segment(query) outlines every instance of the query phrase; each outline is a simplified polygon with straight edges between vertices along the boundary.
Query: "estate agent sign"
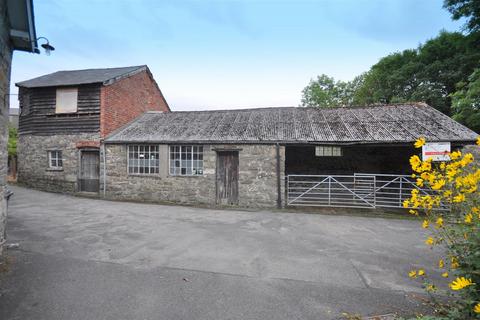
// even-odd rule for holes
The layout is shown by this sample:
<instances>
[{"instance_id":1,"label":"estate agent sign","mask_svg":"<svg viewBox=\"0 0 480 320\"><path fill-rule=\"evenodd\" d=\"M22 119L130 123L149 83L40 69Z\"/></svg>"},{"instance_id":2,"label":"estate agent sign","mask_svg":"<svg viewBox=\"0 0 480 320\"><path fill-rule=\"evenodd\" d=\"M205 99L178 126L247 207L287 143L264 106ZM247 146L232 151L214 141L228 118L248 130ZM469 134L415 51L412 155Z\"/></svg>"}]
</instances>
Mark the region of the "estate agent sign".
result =
<instances>
[{"instance_id":1,"label":"estate agent sign","mask_svg":"<svg viewBox=\"0 0 480 320\"><path fill-rule=\"evenodd\" d=\"M422 157L423 161L424 161L431 158L433 162L434 161L449 161L450 159L449 155L451 150L451 146L450 142L437 142L435 143L431 142L427 142L422 147Z\"/></svg>"}]
</instances>

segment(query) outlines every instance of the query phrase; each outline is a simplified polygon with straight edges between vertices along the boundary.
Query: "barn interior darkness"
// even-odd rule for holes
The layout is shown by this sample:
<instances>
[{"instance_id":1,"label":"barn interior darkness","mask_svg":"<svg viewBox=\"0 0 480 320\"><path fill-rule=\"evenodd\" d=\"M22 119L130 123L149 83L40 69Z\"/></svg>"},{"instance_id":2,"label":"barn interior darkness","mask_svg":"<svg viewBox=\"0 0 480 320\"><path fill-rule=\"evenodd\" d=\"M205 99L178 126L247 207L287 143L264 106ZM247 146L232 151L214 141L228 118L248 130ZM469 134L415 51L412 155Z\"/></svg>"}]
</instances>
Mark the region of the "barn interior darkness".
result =
<instances>
[{"instance_id":1,"label":"barn interior darkness","mask_svg":"<svg viewBox=\"0 0 480 320\"><path fill-rule=\"evenodd\" d=\"M315 151L315 146L290 146L286 145L286 151L285 168L286 174L314 174L318 175L331 174L341 174L348 175L356 173L407 174L411 174L411 169L409 163L410 156L414 154L419 154L419 150L409 146L341 146L341 156L316 156Z\"/></svg>"}]
</instances>

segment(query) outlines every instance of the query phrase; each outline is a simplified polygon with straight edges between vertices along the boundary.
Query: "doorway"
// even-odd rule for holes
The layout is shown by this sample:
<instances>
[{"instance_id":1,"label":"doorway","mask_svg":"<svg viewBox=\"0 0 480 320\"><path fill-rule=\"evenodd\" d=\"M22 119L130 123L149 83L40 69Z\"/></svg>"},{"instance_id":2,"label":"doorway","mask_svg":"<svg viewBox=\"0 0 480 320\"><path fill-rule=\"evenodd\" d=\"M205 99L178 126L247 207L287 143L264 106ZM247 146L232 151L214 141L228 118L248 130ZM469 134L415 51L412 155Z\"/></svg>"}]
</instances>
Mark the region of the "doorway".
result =
<instances>
[{"instance_id":1,"label":"doorway","mask_svg":"<svg viewBox=\"0 0 480 320\"><path fill-rule=\"evenodd\" d=\"M238 189L239 167L239 155L238 151L217 151L216 178L216 203L222 205L238 205Z\"/></svg>"},{"instance_id":2,"label":"doorway","mask_svg":"<svg viewBox=\"0 0 480 320\"><path fill-rule=\"evenodd\" d=\"M80 159L79 182L79 191L84 192L99 192L99 170L100 166L99 161L99 152L96 150L80 150Z\"/></svg>"}]
</instances>

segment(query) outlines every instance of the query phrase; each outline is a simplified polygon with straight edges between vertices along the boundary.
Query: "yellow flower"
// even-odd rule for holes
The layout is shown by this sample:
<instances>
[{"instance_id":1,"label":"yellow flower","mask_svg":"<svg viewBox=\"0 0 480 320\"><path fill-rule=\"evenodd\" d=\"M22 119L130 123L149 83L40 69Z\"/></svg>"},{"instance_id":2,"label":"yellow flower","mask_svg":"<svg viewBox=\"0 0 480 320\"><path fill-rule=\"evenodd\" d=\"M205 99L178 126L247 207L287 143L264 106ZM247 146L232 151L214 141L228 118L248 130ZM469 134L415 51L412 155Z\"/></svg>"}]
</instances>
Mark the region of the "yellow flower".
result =
<instances>
[{"instance_id":1,"label":"yellow flower","mask_svg":"<svg viewBox=\"0 0 480 320\"><path fill-rule=\"evenodd\" d=\"M445 185L446 181L444 179L440 179L436 181L431 187L433 190L438 190L440 189Z\"/></svg>"},{"instance_id":2,"label":"yellow flower","mask_svg":"<svg viewBox=\"0 0 480 320\"><path fill-rule=\"evenodd\" d=\"M429 160L422 162L421 169L421 171L430 171L432 167L431 166L431 161L428 161L432 159L427 159Z\"/></svg>"},{"instance_id":3,"label":"yellow flower","mask_svg":"<svg viewBox=\"0 0 480 320\"><path fill-rule=\"evenodd\" d=\"M426 241L424 242L428 245L433 245L434 243L434 239L432 237L428 237Z\"/></svg>"},{"instance_id":4,"label":"yellow flower","mask_svg":"<svg viewBox=\"0 0 480 320\"><path fill-rule=\"evenodd\" d=\"M421 179L425 180L429 180L430 182L431 176L428 172L422 172L420 175Z\"/></svg>"},{"instance_id":5,"label":"yellow flower","mask_svg":"<svg viewBox=\"0 0 480 320\"><path fill-rule=\"evenodd\" d=\"M463 167L469 164L469 163L473 162L474 158L472 154L471 153L467 153L467 155L466 153L461 161L461 164Z\"/></svg>"},{"instance_id":6,"label":"yellow flower","mask_svg":"<svg viewBox=\"0 0 480 320\"><path fill-rule=\"evenodd\" d=\"M450 153L450 158L451 160L455 160L461 157L462 153L461 152L457 150L458 151L454 151Z\"/></svg>"},{"instance_id":7,"label":"yellow flower","mask_svg":"<svg viewBox=\"0 0 480 320\"><path fill-rule=\"evenodd\" d=\"M429 226L429 221L428 220L424 220L422 224L422 228L427 229Z\"/></svg>"},{"instance_id":8,"label":"yellow flower","mask_svg":"<svg viewBox=\"0 0 480 320\"><path fill-rule=\"evenodd\" d=\"M475 308L472 310L476 313L480 313L480 302L478 303L473 307ZM480 144L479 141L480 141L480 137L477 141L477 144Z\"/></svg>"},{"instance_id":9,"label":"yellow flower","mask_svg":"<svg viewBox=\"0 0 480 320\"><path fill-rule=\"evenodd\" d=\"M444 274L443 272L441 276L445 278L447 278L449 276L448 272L444 272Z\"/></svg>"},{"instance_id":10,"label":"yellow flower","mask_svg":"<svg viewBox=\"0 0 480 320\"><path fill-rule=\"evenodd\" d=\"M452 194L452 191L450 190L448 190L444 192L443 195L445 198L449 198Z\"/></svg>"},{"instance_id":11,"label":"yellow flower","mask_svg":"<svg viewBox=\"0 0 480 320\"><path fill-rule=\"evenodd\" d=\"M437 218L436 223L437 227L439 228L443 226L443 219L444 218L441 217Z\"/></svg>"},{"instance_id":12,"label":"yellow flower","mask_svg":"<svg viewBox=\"0 0 480 320\"><path fill-rule=\"evenodd\" d=\"M457 269L459 266L458 259L455 257L451 257L451 268L453 269Z\"/></svg>"},{"instance_id":13,"label":"yellow flower","mask_svg":"<svg viewBox=\"0 0 480 320\"><path fill-rule=\"evenodd\" d=\"M447 179L448 177L449 181L452 181L455 176L458 172L458 171L459 170L451 168L453 169L451 169L447 170L446 175L447 173Z\"/></svg>"},{"instance_id":14,"label":"yellow flower","mask_svg":"<svg viewBox=\"0 0 480 320\"><path fill-rule=\"evenodd\" d=\"M420 178L417 178L416 183L417 186L422 187L423 187L424 183L423 184L424 180Z\"/></svg>"},{"instance_id":15,"label":"yellow flower","mask_svg":"<svg viewBox=\"0 0 480 320\"><path fill-rule=\"evenodd\" d=\"M438 262L438 264L439 268L443 268L444 267L444 263L443 259L440 259Z\"/></svg>"},{"instance_id":16,"label":"yellow flower","mask_svg":"<svg viewBox=\"0 0 480 320\"><path fill-rule=\"evenodd\" d=\"M409 213L413 215L418 215L418 212L415 210L411 210L413 209L409 210Z\"/></svg>"},{"instance_id":17,"label":"yellow flower","mask_svg":"<svg viewBox=\"0 0 480 320\"><path fill-rule=\"evenodd\" d=\"M469 224L473 222L472 221L473 215L470 213L466 215L464 219L464 222Z\"/></svg>"},{"instance_id":18,"label":"yellow flower","mask_svg":"<svg viewBox=\"0 0 480 320\"><path fill-rule=\"evenodd\" d=\"M415 149L416 148L419 148L423 146L423 144L424 146L426 141L425 138L421 137L422 138L417 139L414 144Z\"/></svg>"},{"instance_id":19,"label":"yellow flower","mask_svg":"<svg viewBox=\"0 0 480 320\"><path fill-rule=\"evenodd\" d=\"M411 166L414 171L417 171L418 166L420 166L421 162L420 158L416 155L415 155L411 157L410 157L409 161Z\"/></svg>"},{"instance_id":20,"label":"yellow flower","mask_svg":"<svg viewBox=\"0 0 480 320\"><path fill-rule=\"evenodd\" d=\"M409 201L410 203L409 199L407 199L403 201L403 206L404 208L408 208L409 206Z\"/></svg>"},{"instance_id":21,"label":"yellow flower","mask_svg":"<svg viewBox=\"0 0 480 320\"><path fill-rule=\"evenodd\" d=\"M476 141L476 144L479 145L480 145L480 136L479 136Z\"/></svg>"},{"instance_id":22,"label":"yellow flower","mask_svg":"<svg viewBox=\"0 0 480 320\"><path fill-rule=\"evenodd\" d=\"M455 291L460 290L474 284L471 279L468 279L464 277L457 277L456 279L449 284L450 288Z\"/></svg>"},{"instance_id":23,"label":"yellow flower","mask_svg":"<svg viewBox=\"0 0 480 320\"><path fill-rule=\"evenodd\" d=\"M417 276L421 276L425 275L425 271L423 269L419 269L417 274L419 275Z\"/></svg>"},{"instance_id":24,"label":"yellow flower","mask_svg":"<svg viewBox=\"0 0 480 320\"><path fill-rule=\"evenodd\" d=\"M408 277L415 278L417 277L417 273L416 270L411 270L408 275L410 276Z\"/></svg>"},{"instance_id":25,"label":"yellow flower","mask_svg":"<svg viewBox=\"0 0 480 320\"><path fill-rule=\"evenodd\" d=\"M459 194L453 198L453 202L459 203L465 201L465 197L463 193L462 195L461 193Z\"/></svg>"},{"instance_id":26,"label":"yellow flower","mask_svg":"<svg viewBox=\"0 0 480 320\"><path fill-rule=\"evenodd\" d=\"M471 209L472 213L479 214L480 212L480 208L476 207L472 207Z\"/></svg>"}]
</instances>

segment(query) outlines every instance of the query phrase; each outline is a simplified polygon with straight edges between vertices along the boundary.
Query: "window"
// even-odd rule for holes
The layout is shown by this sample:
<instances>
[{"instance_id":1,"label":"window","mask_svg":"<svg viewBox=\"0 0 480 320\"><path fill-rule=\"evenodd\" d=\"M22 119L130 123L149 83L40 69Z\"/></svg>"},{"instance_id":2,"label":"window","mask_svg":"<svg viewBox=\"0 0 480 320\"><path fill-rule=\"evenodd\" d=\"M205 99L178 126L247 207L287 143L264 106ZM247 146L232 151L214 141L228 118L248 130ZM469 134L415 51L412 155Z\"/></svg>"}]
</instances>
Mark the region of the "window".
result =
<instances>
[{"instance_id":1,"label":"window","mask_svg":"<svg viewBox=\"0 0 480 320\"><path fill-rule=\"evenodd\" d=\"M170 175L203 175L203 146L170 146Z\"/></svg>"},{"instance_id":2,"label":"window","mask_svg":"<svg viewBox=\"0 0 480 320\"><path fill-rule=\"evenodd\" d=\"M342 151L341 147L335 146L316 146L315 149L315 155L319 157L335 157L342 156Z\"/></svg>"},{"instance_id":3,"label":"window","mask_svg":"<svg viewBox=\"0 0 480 320\"><path fill-rule=\"evenodd\" d=\"M159 174L159 145L129 145L128 148L128 174Z\"/></svg>"},{"instance_id":4,"label":"window","mask_svg":"<svg viewBox=\"0 0 480 320\"><path fill-rule=\"evenodd\" d=\"M56 89L56 108L55 113L73 113L77 112L77 108L78 88L64 88L62 89Z\"/></svg>"},{"instance_id":5,"label":"window","mask_svg":"<svg viewBox=\"0 0 480 320\"><path fill-rule=\"evenodd\" d=\"M63 166L62 151L57 150L53 150L48 152L49 160L49 167L53 169L61 169Z\"/></svg>"}]
</instances>

